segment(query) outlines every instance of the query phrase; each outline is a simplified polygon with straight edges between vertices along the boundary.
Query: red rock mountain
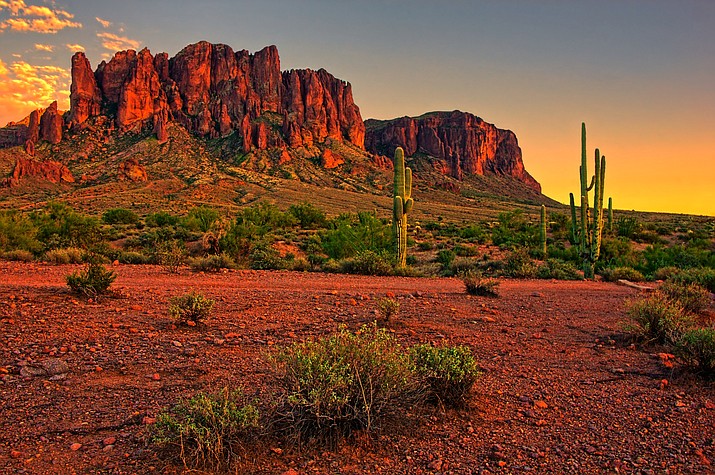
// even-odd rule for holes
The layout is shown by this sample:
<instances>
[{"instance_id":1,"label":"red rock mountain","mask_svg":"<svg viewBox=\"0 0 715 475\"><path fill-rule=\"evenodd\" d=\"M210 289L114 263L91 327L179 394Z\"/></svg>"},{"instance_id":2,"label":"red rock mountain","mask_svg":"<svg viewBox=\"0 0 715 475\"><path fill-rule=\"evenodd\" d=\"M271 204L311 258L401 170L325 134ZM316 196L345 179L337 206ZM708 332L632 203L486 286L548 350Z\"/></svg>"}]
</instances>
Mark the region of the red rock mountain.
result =
<instances>
[{"instance_id":1,"label":"red rock mountain","mask_svg":"<svg viewBox=\"0 0 715 475\"><path fill-rule=\"evenodd\" d=\"M481 175L490 174L515 177L537 192L541 192L541 185L525 170L516 136L512 131L500 129L472 114L459 111L428 113L418 117L404 117L391 120L366 120L367 129L365 143L367 150L376 153L391 155L398 146L404 149L407 156L422 153L445 161L448 173L454 178L462 179L464 175Z\"/></svg>"},{"instance_id":2,"label":"red rock mountain","mask_svg":"<svg viewBox=\"0 0 715 475\"><path fill-rule=\"evenodd\" d=\"M245 152L255 148L311 146L328 138L350 142L362 148L364 140L364 126L359 109L354 103L350 84L336 78L324 70L296 70L281 72L279 56L275 46L269 46L251 55L245 50L235 52L227 45L201 42L188 46L171 59L165 52L152 56L147 48L137 53L132 50L119 52L108 62L102 62L93 74L89 62L82 52L72 57L72 81L69 125L79 129L89 118L99 115L114 115L117 127L122 131L138 130L150 123L160 141L167 141L166 124L174 120L193 133L213 138L225 136L234 132L241 136ZM275 133L270 127L278 119L281 133ZM267 115L274 114L269 120L263 120Z\"/></svg>"}]
</instances>

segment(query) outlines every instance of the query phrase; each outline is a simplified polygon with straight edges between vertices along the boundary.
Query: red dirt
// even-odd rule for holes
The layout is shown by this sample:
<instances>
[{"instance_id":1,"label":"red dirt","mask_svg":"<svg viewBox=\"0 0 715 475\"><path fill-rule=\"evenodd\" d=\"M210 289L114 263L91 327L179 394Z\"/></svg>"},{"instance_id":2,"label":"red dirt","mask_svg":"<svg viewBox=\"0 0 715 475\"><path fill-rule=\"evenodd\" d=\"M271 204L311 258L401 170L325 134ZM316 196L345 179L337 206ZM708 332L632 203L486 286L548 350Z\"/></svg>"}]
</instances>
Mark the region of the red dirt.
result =
<instances>
[{"instance_id":1,"label":"red dirt","mask_svg":"<svg viewBox=\"0 0 715 475\"><path fill-rule=\"evenodd\" d=\"M458 280L241 271L212 275L194 274L186 270L170 275L153 266L116 266L115 295L92 302L71 295L64 284L64 276L77 267L0 262L0 473L81 474L178 473L182 468L163 461L146 441L148 423L161 409L195 393L231 385L265 389L270 370L263 355L274 347L330 333L343 323L352 329L375 319L376 300L391 291L401 304L398 318L390 327L402 344L444 340L471 346L485 372L475 385L475 394L467 410L443 412L437 409L420 425L342 444L336 451L276 449L275 445L256 448L241 473L351 474L602 473L712 473L715 458L715 386L680 369L664 365L657 349L632 346L621 329L625 300L639 295L637 290L606 283L504 280L500 287L500 299L469 297ZM204 328L174 327L167 312L169 298L194 288L217 300L213 315ZM64 380L20 375L23 365L42 362L57 357L70 367Z\"/></svg>"}]
</instances>

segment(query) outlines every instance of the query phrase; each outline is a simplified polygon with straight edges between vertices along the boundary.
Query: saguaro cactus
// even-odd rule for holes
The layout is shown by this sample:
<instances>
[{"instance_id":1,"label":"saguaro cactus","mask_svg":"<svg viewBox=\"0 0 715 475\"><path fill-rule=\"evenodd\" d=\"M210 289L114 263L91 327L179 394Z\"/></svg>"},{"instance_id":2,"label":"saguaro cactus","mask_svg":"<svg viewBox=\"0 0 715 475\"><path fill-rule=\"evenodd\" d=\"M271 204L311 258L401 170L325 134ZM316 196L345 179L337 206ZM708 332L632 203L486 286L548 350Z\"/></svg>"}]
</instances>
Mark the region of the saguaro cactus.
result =
<instances>
[{"instance_id":1,"label":"saguaro cactus","mask_svg":"<svg viewBox=\"0 0 715 475\"><path fill-rule=\"evenodd\" d=\"M406 268L408 214L413 208L414 201L411 197L412 189L412 173L411 169L405 167L404 152L400 146L395 150L394 161L393 222L393 234L395 243L396 255L397 260L396 264L398 268Z\"/></svg>"},{"instance_id":2,"label":"saguaro cactus","mask_svg":"<svg viewBox=\"0 0 715 475\"><path fill-rule=\"evenodd\" d=\"M547 226L546 215L546 207L542 204L541 208L540 223L540 240L543 257L545 260L547 257L547 237L546 230Z\"/></svg>"},{"instance_id":3,"label":"saguaro cactus","mask_svg":"<svg viewBox=\"0 0 715 475\"><path fill-rule=\"evenodd\" d=\"M608 232L611 233L613 232L613 216L612 199L613 198L609 197L608 204L608 218L607 222L608 226Z\"/></svg>"},{"instance_id":4,"label":"saguaro cactus","mask_svg":"<svg viewBox=\"0 0 715 475\"><path fill-rule=\"evenodd\" d=\"M578 246L580 255L583 261L583 270L586 278L592 278L594 274L594 267L600 255L604 216L603 209L605 170L605 156L600 156L599 149L595 149L595 173L589 185L587 167L586 128L582 122L582 148L580 172L580 180L581 190L580 223L577 219L574 195L570 192L570 201L572 220L572 237L574 244ZM588 192L594 189L594 198L593 209L589 209L589 199Z\"/></svg>"}]
</instances>

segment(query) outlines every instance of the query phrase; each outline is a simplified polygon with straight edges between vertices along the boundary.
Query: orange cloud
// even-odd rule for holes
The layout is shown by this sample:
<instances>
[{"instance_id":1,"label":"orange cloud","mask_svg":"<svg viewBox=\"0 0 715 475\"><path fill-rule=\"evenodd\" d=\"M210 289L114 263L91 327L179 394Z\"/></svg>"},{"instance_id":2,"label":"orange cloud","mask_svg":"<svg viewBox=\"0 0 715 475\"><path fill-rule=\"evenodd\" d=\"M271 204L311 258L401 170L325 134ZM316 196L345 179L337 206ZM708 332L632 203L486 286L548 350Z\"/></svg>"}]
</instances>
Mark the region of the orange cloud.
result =
<instances>
[{"instance_id":1,"label":"orange cloud","mask_svg":"<svg viewBox=\"0 0 715 475\"><path fill-rule=\"evenodd\" d=\"M113 23L109 22L111 21L105 20L99 17L95 17L95 20L101 24L104 28L108 28Z\"/></svg>"},{"instance_id":2,"label":"orange cloud","mask_svg":"<svg viewBox=\"0 0 715 475\"><path fill-rule=\"evenodd\" d=\"M35 32L40 33L53 34L65 28L82 28L82 23L71 21L75 16L64 10L45 6L27 5L24 0L0 0L0 12L6 9L9 11L12 17L0 23L0 32L8 29L23 32Z\"/></svg>"},{"instance_id":3,"label":"orange cloud","mask_svg":"<svg viewBox=\"0 0 715 475\"><path fill-rule=\"evenodd\" d=\"M32 65L24 61L17 61L8 66L0 60L0 112L0 124L20 120L26 116L34 109L45 108L53 101L57 100L59 109L64 110L69 109L69 92L68 88L70 77L69 70L53 66L40 66Z\"/></svg>"},{"instance_id":4,"label":"orange cloud","mask_svg":"<svg viewBox=\"0 0 715 475\"><path fill-rule=\"evenodd\" d=\"M111 51L118 51L132 49L137 50L141 43L139 41L133 40L126 37L122 37L108 32L97 33L97 37L100 38L103 47Z\"/></svg>"},{"instance_id":5,"label":"orange cloud","mask_svg":"<svg viewBox=\"0 0 715 475\"><path fill-rule=\"evenodd\" d=\"M54 46L50 45L40 44L35 44L35 49L39 51L53 52L54 50Z\"/></svg>"},{"instance_id":6,"label":"orange cloud","mask_svg":"<svg viewBox=\"0 0 715 475\"><path fill-rule=\"evenodd\" d=\"M79 51L83 52L85 51L85 47L79 44L68 44L64 45L70 50L75 52Z\"/></svg>"}]
</instances>

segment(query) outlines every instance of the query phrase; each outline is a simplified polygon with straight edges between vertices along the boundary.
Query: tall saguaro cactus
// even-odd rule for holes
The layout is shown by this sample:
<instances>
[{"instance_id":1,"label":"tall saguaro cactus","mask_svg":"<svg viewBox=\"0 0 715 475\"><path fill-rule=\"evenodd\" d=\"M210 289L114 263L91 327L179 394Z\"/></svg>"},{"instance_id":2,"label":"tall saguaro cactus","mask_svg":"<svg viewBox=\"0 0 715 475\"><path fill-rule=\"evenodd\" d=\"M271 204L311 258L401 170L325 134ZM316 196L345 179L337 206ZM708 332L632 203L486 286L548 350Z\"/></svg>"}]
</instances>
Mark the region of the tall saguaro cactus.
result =
<instances>
[{"instance_id":1,"label":"tall saguaro cactus","mask_svg":"<svg viewBox=\"0 0 715 475\"><path fill-rule=\"evenodd\" d=\"M411 197L412 189L412 173L411 169L405 167L404 151L400 146L395 149L394 162L393 223L393 233L395 244L397 263L398 268L406 268L407 246L407 226L408 214L413 208L414 201Z\"/></svg>"},{"instance_id":2,"label":"tall saguaro cactus","mask_svg":"<svg viewBox=\"0 0 715 475\"><path fill-rule=\"evenodd\" d=\"M580 172L580 182L581 188L580 199L581 203L580 210L580 222L577 218L575 201L573 193L570 193L570 201L572 220L572 236L574 243L578 246L580 255L583 261L583 270L586 278L593 278L595 265L600 255L604 216L603 209L605 173L605 156L600 156L599 149L595 149L595 173L592 177L589 186L587 166L586 129L585 123L582 123L582 148ZM594 196L593 209L589 209L589 193L593 188Z\"/></svg>"},{"instance_id":3,"label":"tall saguaro cactus","mask_svg":"<svg viewBox=\"0 0 715 475\"><path fill-rule=\"evenodd\" d=\"M541 208L540 221L540 242L542 254L544 259L546 259L548 254L547 247L547 234L546 230L547 228L546 211L546 207L542 204Z\"/></svg>"}]
</instances>

